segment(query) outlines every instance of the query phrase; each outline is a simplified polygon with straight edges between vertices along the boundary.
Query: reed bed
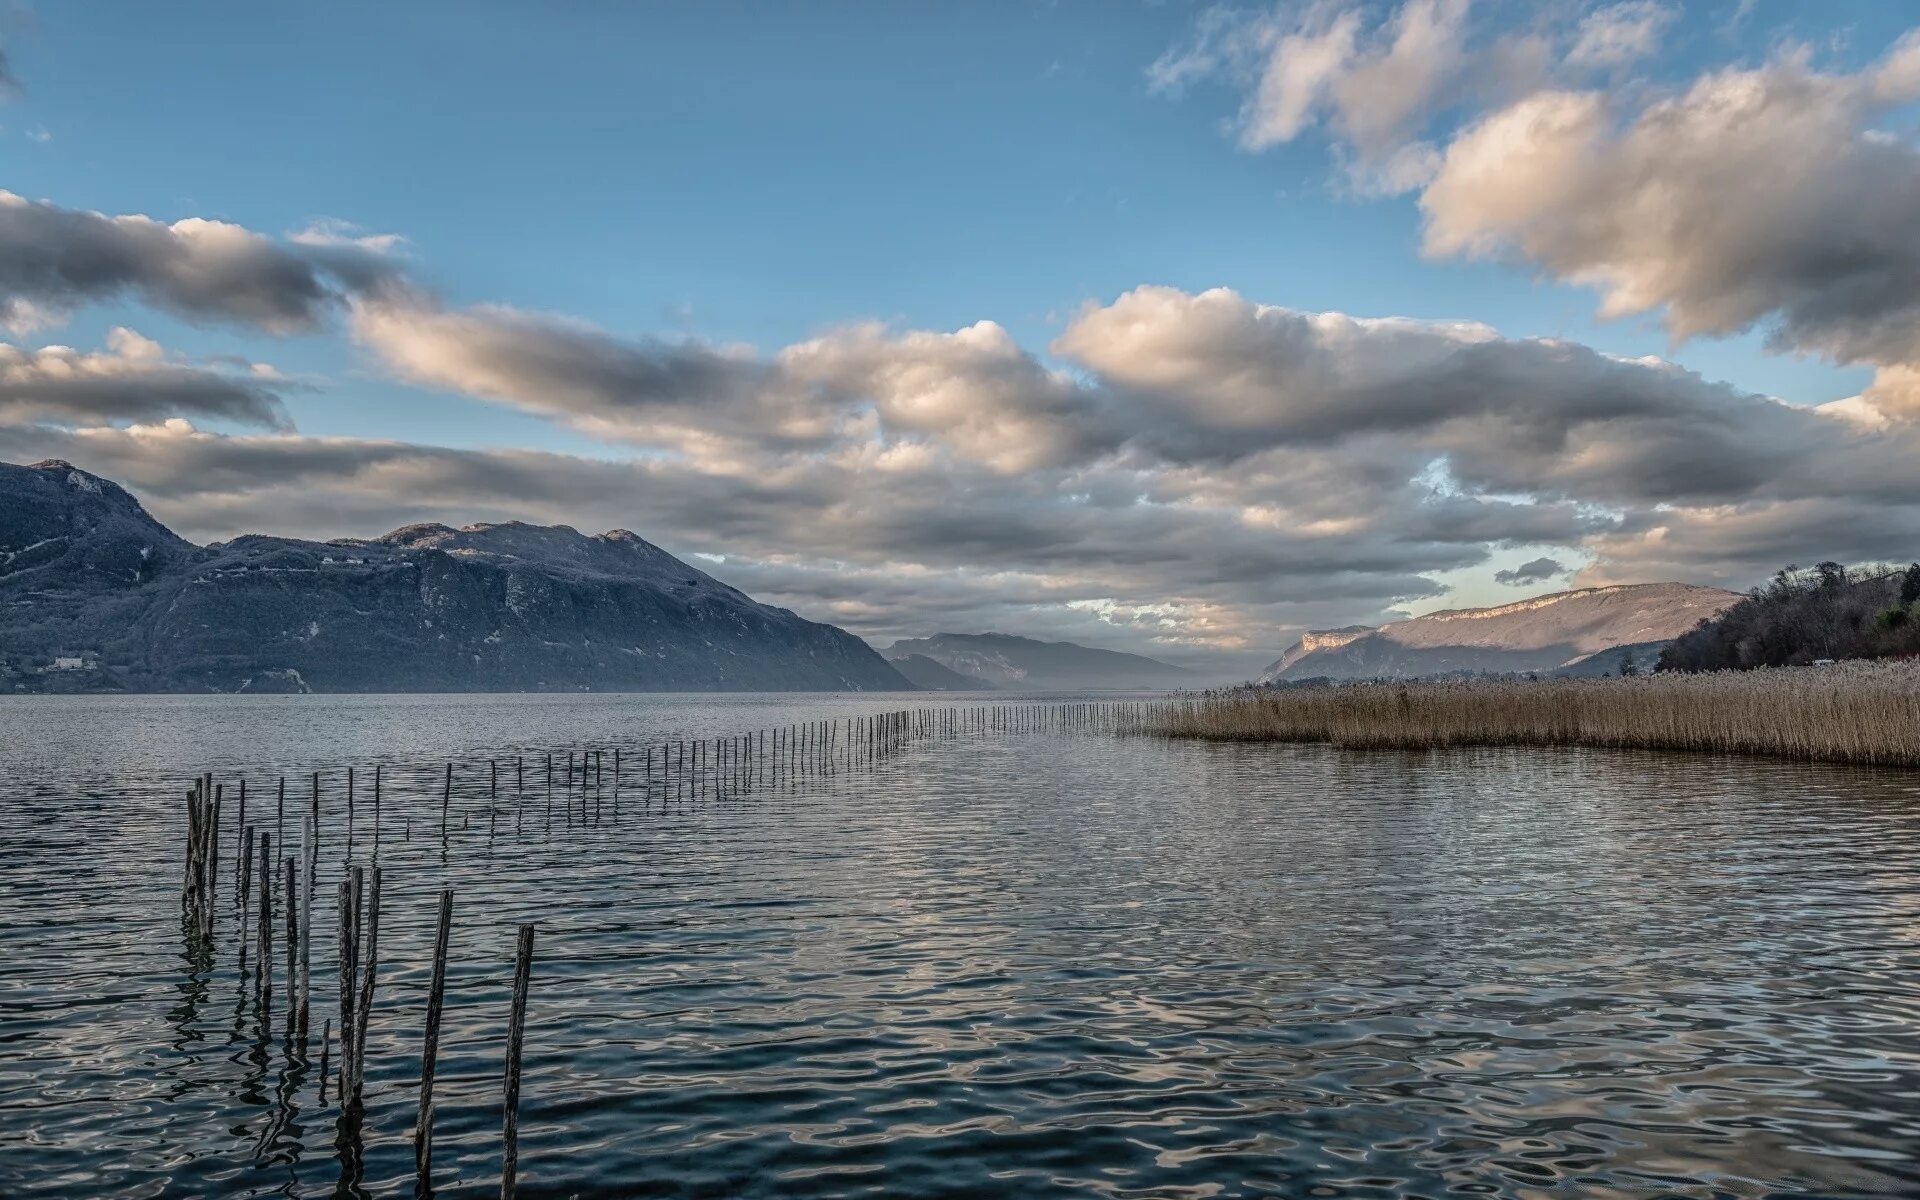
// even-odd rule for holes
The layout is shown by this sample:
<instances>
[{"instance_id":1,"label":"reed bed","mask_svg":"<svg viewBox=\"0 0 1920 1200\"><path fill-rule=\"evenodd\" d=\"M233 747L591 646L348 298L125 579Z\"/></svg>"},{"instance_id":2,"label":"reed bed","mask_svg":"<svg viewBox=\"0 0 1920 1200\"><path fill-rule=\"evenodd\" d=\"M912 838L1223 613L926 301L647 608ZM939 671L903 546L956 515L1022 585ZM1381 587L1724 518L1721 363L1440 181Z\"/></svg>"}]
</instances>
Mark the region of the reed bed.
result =
<instances>
[{"instance_id":1,"label":"reed bed","mask_svg":"<svg viewBox=\"0 0 1920 1200\"><path fill-rule=\"evenodd\" d=\"M1371 684L1278 690L1248 689L1204 695L1158 706L1143 732L1171 737L1244 741L1316 742L1351 748L1434 749L1455 746L1574 746L1738 753L1867 765L1920 765L1920 661L1908 660L1641 677L1546 680L1514 679Z\"/></svg>"}]
</instances>

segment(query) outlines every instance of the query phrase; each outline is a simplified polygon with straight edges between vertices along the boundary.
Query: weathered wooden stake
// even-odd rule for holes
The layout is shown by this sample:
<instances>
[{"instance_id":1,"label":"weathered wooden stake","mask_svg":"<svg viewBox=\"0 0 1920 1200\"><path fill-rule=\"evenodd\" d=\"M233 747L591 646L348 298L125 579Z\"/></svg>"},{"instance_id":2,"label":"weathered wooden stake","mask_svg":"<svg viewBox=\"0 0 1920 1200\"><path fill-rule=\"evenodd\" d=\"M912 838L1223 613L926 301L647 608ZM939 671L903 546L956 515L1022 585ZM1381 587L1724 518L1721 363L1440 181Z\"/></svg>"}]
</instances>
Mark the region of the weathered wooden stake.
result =
<instances>
[{"instance_id":1,"label":"weathered wooden stake","mask_svg":"<svg viewBox=\"0 0 1920 1200\"><path fill-rule=\"evenodd\" d=\"M354 943L358 928L355 894L358 877L351 873L348 878L343 878L338 885L337 935L338 939L338 1008L341 1025L340 1041L342 1050L338 1093L342 1105L347 1102L353 1043L353 1009L357 992L355 974L357 951Z\"/></svg>"},{"instance_id":2,"label":"weathered wooden stake","mask_svg":"<svg viewBox=\"0 0 1920 1200\"><path fill-rule=\"evenodd\" d=\"M299 948L300 952L299 1012L298 1025L300 1036L304 1039L309 1029L313 935L312 924L315 896L318 850L317 786L313 810L304 826L303 835L303 878L300 914Z\"/></svg>"},{"instance_id":3,"label":"weathered wooden stake","mask_svg":"<svg viewBox=\"0 0 1920 1200\"><path fill-rule=\"evenodd\" d=\"M286 969L290 1026L297 1021L300 1002L298 992L297 947L299 939L298 920L299 902L296 884L296 863L292 856L284 858L284 877L283 898Z\"/></svg>"},{"instance_id":4,"label":"weathered wooden stake","mask_svg":"<svg viewBox=\"0 0 1920 1200\"><path fill-rule=\"evenodd\" d=\"M246 880L240 877L251 860L251 845L242 849L236 863L236 903L244 909L246 901ZM239 797L236 830L247 830L246 815L246 791L244 778L239 782Z\"/></svg>"},{"instance_id":5,"label":"weathered wooden stake","mask_svg":"<svg viewBox=\"0 0 1920 1200\"><path fill-rule=\"evenodd\" d=\"M433 1113L433 1093L442 1016L453 897L452 889L442 889L440 899L422 1061L422 1072L415 1132L416 1169L419 1194L426 1195L431 1193L431 1168Z\"/></svg>"},{"instance_id":6,"label":"weathered wooden stake","mask_svg":"<svg viewBox=\"0 0 1920 1200\"><path fill-rule=\"evenodd\" d=\"M259 839L259 891L258 910L256 988L263 1014L270 1012L272 992L272 938L273 934L272 891L273 878L270 836L262 833Z\"/></svg>"},{"instance_id":7,"label":"weathered wooden stake","mask_svg":"<svg viewBox=\"0 0 1920 1200\"><path fill-rule=\"evenodd\" d=\"M355 1009L353 1068L350 1094L354 1105L359 1108L363 1101L366 1035L372 1011L378 962L378 949L382 872L378 866L371 870L370 888L367 903L364 957L359 973L359 994ZM362 868L355 868L357 877Z\"/></svg>"},{"instance_id":8,"label":"weathered wooden stake","mask_svg":"<svg viewBox=\"0 0 1920 1200\"><path fill-rule=\"evenodd\" d=\"M533 952L534 924L520 924L518 931L514 984L508 1039L504 1087L502 1200L513 1200L517 1173L517 1142L524 1028Z\"/></svg>"}]
</instances>

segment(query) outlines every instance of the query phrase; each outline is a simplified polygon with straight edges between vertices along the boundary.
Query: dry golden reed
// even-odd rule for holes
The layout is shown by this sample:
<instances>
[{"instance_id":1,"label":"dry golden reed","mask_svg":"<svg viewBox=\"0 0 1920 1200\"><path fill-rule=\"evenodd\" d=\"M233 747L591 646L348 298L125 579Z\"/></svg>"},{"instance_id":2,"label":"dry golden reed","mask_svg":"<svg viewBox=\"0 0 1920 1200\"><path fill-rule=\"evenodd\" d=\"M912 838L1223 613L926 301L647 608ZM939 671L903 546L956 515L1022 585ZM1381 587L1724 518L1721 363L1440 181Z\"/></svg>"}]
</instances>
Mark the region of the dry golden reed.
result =
<instances>
[{"instance_id":1,"label":"dry golden reed","mask_svg":"<svg viewBox=\"0 0 1920 1200\"><path fill-rule=\"evenodd\" d=\"M1225 740L1327 742L1341 747L1418 749L1511 745L1577 746L1745 753L1858 764L1920 765L1920 663L1912 660L1602 679L1434 681L1273 690L1248 689L1196 697L1162 707L1142 732L1167 736Z\"/></svg>"}]
</instances>

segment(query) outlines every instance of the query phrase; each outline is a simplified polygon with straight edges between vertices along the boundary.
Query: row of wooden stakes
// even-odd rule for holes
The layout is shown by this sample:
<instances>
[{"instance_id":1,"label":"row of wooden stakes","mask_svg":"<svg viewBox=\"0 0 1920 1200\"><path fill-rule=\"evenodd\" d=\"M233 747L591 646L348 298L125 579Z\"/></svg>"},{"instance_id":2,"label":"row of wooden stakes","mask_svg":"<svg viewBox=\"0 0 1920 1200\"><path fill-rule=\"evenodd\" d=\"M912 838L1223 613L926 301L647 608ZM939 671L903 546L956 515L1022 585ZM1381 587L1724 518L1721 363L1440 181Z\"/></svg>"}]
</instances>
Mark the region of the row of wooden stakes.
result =
<instances>
[{"instance_id":1,"label":"row of wooden stakes","mask_svg":"<svg viewBox=\"0 0 1920 1200\"><path fill-rule=\"evenodd\" d=\"M573 797L606 789L609 772L616 802L623 785L662 800L734 797L880 762L918 739L1004 733L1079 731L1122 733L1139 728L1157 704L1118 701L926 708L796 724L732 737L656 744L623 761L623 749L567 751L563 768L547 753L544 784L549 803L560 782L570 820ZM287 1036L304 1058L310 1027L322 813L320 775L314 773L304 812L296 811L299 848L289 846L286 779L280 779L272 822L249 823L245 779L235 785L233 899L237 909L239 969L265 1025L275 1008L275 962L281 960ZM355 810L359 797L353 768L346 771L346 860L336 888L338 1016L324 1018L320 1041L319 1097L326 1104L331 1052L338 1045L335 1097L356 1138L363 1114L367 1035L379 976L382 873L377 854L385 767L375 766L371 781L375 854L371 866L354 862ZM190 940L209 952L214 935L227 788L209 774L198 777L187 795L186 868L182 892L183 929ZM423 1036L415 1136L417 1176L423 1193L431 1190L435 1072L439 1050L454 893L441 891L432 976ZM514 1194L522 1052L535 926L518 927L512 1000L502 1084L502 1196ZM439 773L442 836L447 833L455 787L455 764L447 762ZM486 763L489 820L496 813L502 779L498 759ZM516 794L527 797L524 755L511 760Z\"/></svg>"},{"instance_id":2,"label":"row of wooden stakes","mask_svg":"<svg viewBox=\"0 0 1920 1200\"><path fill-rule=\"evenodd\" d=\"M309 1029L317 832L310 817L304 852L283 859L282 911L276 915L272 834L247 825L235 896L240 913L239 966L245 976L249 943L254 953L250 979L254 999L265 1020L274 1008L275 928L285 930L287 1034L305 1044ZM382 868L349 866L337 889L338 967L338 1037L332 1017L325 1020L321 1037L319 1084L321 1103L326 1104L331 1050L337 1040L340 1054L334 1078L342 1119L357 1131L363 1117L367 1027L373 1010L379 968ZM218 858L218 824L225 788L203 775L188 794L187 878L183 893L183 923L190 937L211 939ZM420 1194L432 1193L433 1094L443 1013L454 894L450 888L440 892L430 993L424 1031L414 1142ZM503 1086L503 1136L502 1197L513 1197L517 1175L519 1112L525 1026L536 927L529 922L518 926Z\"/></svg>"}]
</instances>

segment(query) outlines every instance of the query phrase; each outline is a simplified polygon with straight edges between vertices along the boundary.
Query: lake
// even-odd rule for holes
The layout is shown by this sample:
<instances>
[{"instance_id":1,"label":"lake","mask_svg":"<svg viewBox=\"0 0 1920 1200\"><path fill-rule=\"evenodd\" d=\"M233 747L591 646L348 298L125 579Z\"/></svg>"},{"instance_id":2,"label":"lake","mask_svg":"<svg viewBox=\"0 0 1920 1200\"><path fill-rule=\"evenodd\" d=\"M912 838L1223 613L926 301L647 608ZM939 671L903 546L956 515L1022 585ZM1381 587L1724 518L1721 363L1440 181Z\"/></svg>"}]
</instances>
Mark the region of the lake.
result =
<instances>
[{"instance_id":1,"label":"lake","mask_svg":"<svg viewBox=\"0 0 1920 1200\"><path fill-rule=\"evenodd\" d=\"M498 1194L502 1074L515 924L537 921L518 1147L521 1195L1286 1197L1920 1194L1920 775L1755 760L1598 751L1480 750L1408 755L1036 732L920 737L868 768L698 802L601 789L549 803L532 764L571 747L638 747L919 706L972 704L964 696L0 697L0 1195L406 1195L437 891L456 891L434 1150L439 1195ZM375 835L363 789L376 763L384 770L377 857L385 878L377 995L367 1034L365 1126L345 1169L336 1106L318 1104L317 1076L252 1009L232 951L231 861L222 865L219 954L190 956L180 921L185 789L201 769L225 782L230 860L238 779L248 780L250 822L274 826L274 780L323 773L323 898L345 853L344 770L361 773L354 858L370 861ZM314 1027L334 1006L331 937L316 936ZM490 800L486 764L519 754L530 782ZM440 764L459 763L444 840Z\"/></svg>"}]
</instances>

